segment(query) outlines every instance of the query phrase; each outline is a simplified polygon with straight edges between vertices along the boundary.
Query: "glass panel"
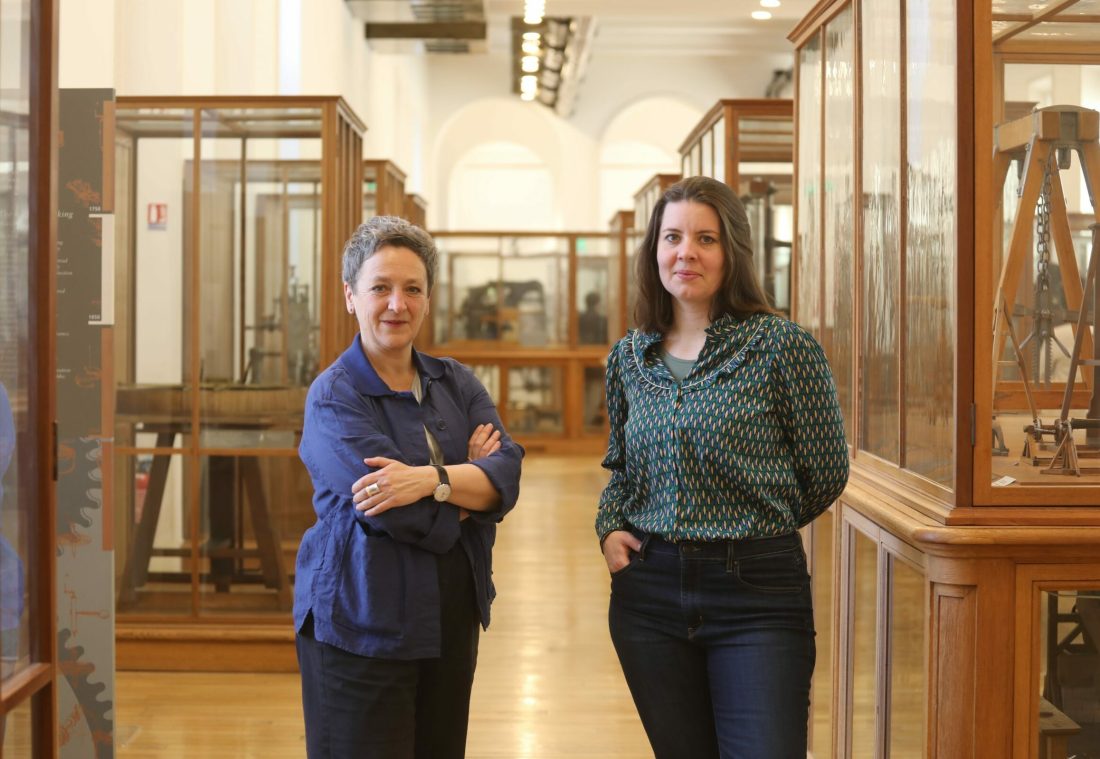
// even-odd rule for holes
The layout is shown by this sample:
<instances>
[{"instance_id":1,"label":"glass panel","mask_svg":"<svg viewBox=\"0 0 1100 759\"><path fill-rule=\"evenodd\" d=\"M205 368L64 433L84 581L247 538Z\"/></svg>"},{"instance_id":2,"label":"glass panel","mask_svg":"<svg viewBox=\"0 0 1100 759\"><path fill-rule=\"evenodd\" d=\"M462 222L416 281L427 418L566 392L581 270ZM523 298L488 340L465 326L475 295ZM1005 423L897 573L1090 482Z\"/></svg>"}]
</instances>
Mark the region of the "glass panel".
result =
<instances>
[{"instance_id":1,"label":"glass panel","mask_svg":"<svg viewBox=\"0 0 1100 759\"><path fill-rule=\"evenodd\" d=\"M559 345L566 342L565 323L568 291L563 264L568 260L568 241L563 238L536 237L532 238L506 238L502 240L504 253L500 294L496 298L500 340L527 346Z\"/></svg>"},{"instance_id":2,"label":"glass panel","mask_svg":"<svg viewBox=\"0 0 1100 759\"><path fill-rule=\"evenodd\" d=\"M618 240L599 237L585 237L576 239L577 264L576 309L578 316L578 343L582 345L607 345L611 340L608 329L609 315L618 312L618 303L616 298Z\"/></svg>"},{"instance_id":3,"label":"glass panel","mask_svg":"<svg viewBox=\"0 0 1100 759\"><path fill-rule=\"evenodd\" d=\"M605 389L605 367L601 366L585 366L583 370L584 374L584 392L583 401L584 405L583 430L585 434L605 434L608 428Z\"/></svg>"},{"instance_id":4,"label":"glass panel","mask_svg":"<svg viewBox=\"0 0 1100 759\"><path fill-rule=\"evenodd\" d=\"M851 683L851 757L872 757L876 755L876 664L878 580L878 544L856 529L851 528L852 568L853 575L850 581L850 605L852 616L850 649L852 662Z\"/></svg>"},{"instance_id":5,"label":"glass panel","mask_svg":"<svg viewBox=\"0 0 1100 759\"><path fill-rule=\"evenodd\" d=\"M191 611L190 573L191 541L190 486L187 477L188 468L184 456L162 453L140 452L132 455L116 454L116 471L120 476L115 485L116 524L120 525L115 558L118 610L122 612L188 615Z\"/></svg>"},{"instance_id":6,"label":"glass panel","mask_svg":"<svg viewBox=\"0 0 1100 759\"><path fill-rule=\"evenodd\" d=\"M905 467L949 487L953 484L954 384L954 303L956 162L956 118L955 87L943 85L956 80L955 2L949 0L935 3L907 3L907 162L908 204L905 296L908 310L906 330L905 423Z\"/></svg>"},{"instance_id":7,"label":"glass panel","mask_svg":"<svg viewBox=\"0 0 1100 759\"><path fill-rule=\"evenodd\" d=\"M137 140L134 153L136 164L136 187L129 187L129 177L125 177L123 196L132 200L130 212L136 223L132 250L118 252L122 265L116 267L116 286L124 289L131 306L118 315L119 333L130 337L126 344L116 346L117 385L116 410L116 445L150 445L182 448L188 446L191 427L190 379L191 375L187 323L191 310L190 266L186 263L191 242L190 188L193 184L193 124L190 110L156 112L157 134L168 134L171 127L175 136ZM146 113L120 110L119 126L132 124L133 118Z\"/></svg>"},{"instance_id":8,"label":"glass panel","mask_svg":"<svg viewBox=\"0 0 1100 759\"><path fill-rule=\"evenodd\" d=\"M436 241L441 253L440 285L433 294L437 343L472 341L487 344L497 343L538 347L564 345L567 337L569 297L568 279L569 239L564 237L451 237L440 233ZM585 238L591 257L602 256L605 261L598 268L609 268L606 238Z\"/></svg>"},{"instance_id":9,"label":"glass panel","mask_svg":"<svg viewBox=\"0 0 1100 759\"><path fill-rule=\"evenodd\" d=\"M725 162L727 152L726 148L725 115L719 117L712 129L713 134L715 177L721 181L729 183L731 179L727 174Z\"/></svg>"},{"instance_id":10,"label":"glass panel","mask_svg":"<svg viewBox=\"0 0 1100 759\"><path fill-rule=\"evenodd\" d=\"M906 562L890 557L891 577L889 636L891 647L889 657L890 679L888 756L898 759L924 756L926 700L926 677L927 619L926 580L920 572Z\"/></svg>"},{"instance_id":11,"label":"glass panel","mask_svg":"<svg viewBox=\"0 0 1100 759\"><path fill-rule=\"evenodd\" d=\"M797 106L799 123L798 162L798 218L796 263L797 271L796 280L797 290L794 316L797 321L820 338L821 332L820 295L821 268L820 211L820 170L821 138L819 123L822 105L821 96L821 49L820 36L814 36L799 52L799 101Z\"/></svg>"},{"instance_id":12,"label":"glass panel","mask_svg":"<svg viewBox=\"0 0 1100 759\"><path fill-rule=\"evenodd\" d=\"M853 249L850 243L854 238L854 139L854 37L852 23L852 9L849 5L826 26L825 97L825 165L824 196L825 214L823 235L826 254L825 271L825 323L821 337L833 370L848 441L853 443L852 424L853 309Z\"/></svg>"},{"instance_id":13,"label":"glass panel","mask_svg":"<svg viewBox=\"0 0 1100 759\"><path fill-rule=\"evenodd\" d=\"M1085 383L1094 379L1088 366L1076 371L1067 389L1077 330L1078 305L1084 297L1086 325L1078 351L1079 359L1088 360L1096 351L1090 326L1095 321L1091 289L1083 286L1089 263L1092 239L1088 227L1095 218L1078 154L1067 150L1069 163L1046 176L1041 149L1029 154L1021 150L1012 155L1004 179L1001 259L994 262L995 272L1008 270L1010 262L1019 273L1018 284L998 285L994 302L1005 301L1011 320L998 313L1000 363L995 365L992 475L999 485L1007 483L1062 485L1078 481L1078 472L1094 484L1100 470L1090 464L1100 446L1099 431L1080 429L1100 415L1095 394ZM1019 64L1005 67L1005 121L1020 117L1035 107L1096 106L1100 66ZM1039 196L1025 207L1019 195L1021 174L1037 178L1035 190ZM1059 246L1058 230L1069 231L1072 246ZM1067 405L1064 427L1062 420L1063 403ZM1071 430L1064 438L1059 428ZM1040 139L1039 149L1050 143Z\"/></svg>"},{"instance_id":14,"label":"glass panel","mask_svg":"<svg viewBox=\"0 0 1100 759\"><path fill-rule=\"evenodd\" d=\"M367 220L377 215L378 201L378 167L376 163L370 162L364 164L363 207L363 221Z\"/></svg>"},{"instance_id":15,"label":"glass panel","mask_svg":"<svg viewBox=\"0 0 1100 759\"><path fill-rule=\"evenodd\" d=\"M899 233L900 227L900 137L901 133L900 72L900 6L897 0L863 0L863 18L877 18L882 22L863 27L863 135L877 134L883 137L863 140L863 277L862 281L864 317L862 323L861 448L894 463L899 463L900 407L898 310L900 279Z\"/></svg>"},{"instance_id":16,"label":"glass panel","mask_svg":"<svg viewBox=\"0 0 1100 759\"><path fill-rule=\"evenodd\" d=\"M497 366L470 364L469 367L484 387L495 404L499 405L500 393L500 370ZM503 420L506 424L508 420Z\"/></svg>"},{"instance_id":17,"label":"glass panel","mask_svg":"<svg viewBox=\"0 0 1100 759\"><path fill-rule=\"evenodd\" d=\"M811 707L810 748L814 759L831 759L833 755L832 728L836 712L833 700L833 646L834 634L833 623L835 566L834 509L829 509L811 524L811 584L816 635L817 658L811 688Z\"/></svg>"},{"instance_id":18,"label":"glass panel","mask_svg":"<svg viewBox=\"0 0 1100 759\"><path fill-rule=\"evenodd\" d=\"M709 130L701 134L701 175L714 178L715 176L715 169L713 149L713 133Z\"/></svg>"},{"instance_id":19,"label":"glass panel","mask_svg":"<svg viewBox=\"0 0 1100 759\"><path fill-rule=\"evenodd\" d=\"M507 415L509 433L513 435L530 434L563 434L563 371L558 367L511 365L508 370L508 392Z\"/></svg>"},{"instance_id":20,"label":"glass panel","mask_svg":"<svg viewBox=\"0 0 1100 759\"><path fill-rule=\"evenodd\" d=\"M646 220L642 220L643 227L627 236L627 257L626 261L627 273L627 323L624 327L622 334L627 330L636 326L634 315L637 295L636 279L637 275L636 266L636 254L644 238Z\"/></svg>"},{"instance_id":21,"label":"glass panel","mask_svg":"<svg viewBox=\"0 0 1100 759\"><path fill-rule=\"evenodd\" d=\"M1095 757L1100 746L1100 649L1100 590L1064 590L1040 593L1040 651L1038 737L1040 757Z\"/></svg>"},{"instance_id":22,"label":"glass panel","mask_svg":"<svg viewBox=\"0 0 1100 759\"><path fill-rule=\"evenodd\" d=\"M0 680L5 680L31 663L31 600L37 593L34 568L37 562L39 495L36 480L36 452L40 434L34 423L36 349L31 331L33 315L29 294L35 287L30 265L30 165L31 159L29 140L30 88L29 4L0 0L0 149ZM11 755L30 756L30 733L18 728L29 721L29 708L25 705L7 718L12 722L13 742L22 732L24 752ZM4 756L9 745L5 740Z\"/></svg>"},{"instance_id":23,"label":"glass panel","mask_svg":"<svg viewBox=\"0 0 1100 759\"><path fill-rule=\"evenodd\" d=\"M207 456L202 458L200 546L201 602L203 614L290 612L293 594L289 570L293 566L296 546L293 542L284 546L282 535L297 537L315 521L311 503L312 488L302 464L292 449L287 456ZM283 532L285 526L298 531L293 533Z\"/></svg>"}]
</instances>

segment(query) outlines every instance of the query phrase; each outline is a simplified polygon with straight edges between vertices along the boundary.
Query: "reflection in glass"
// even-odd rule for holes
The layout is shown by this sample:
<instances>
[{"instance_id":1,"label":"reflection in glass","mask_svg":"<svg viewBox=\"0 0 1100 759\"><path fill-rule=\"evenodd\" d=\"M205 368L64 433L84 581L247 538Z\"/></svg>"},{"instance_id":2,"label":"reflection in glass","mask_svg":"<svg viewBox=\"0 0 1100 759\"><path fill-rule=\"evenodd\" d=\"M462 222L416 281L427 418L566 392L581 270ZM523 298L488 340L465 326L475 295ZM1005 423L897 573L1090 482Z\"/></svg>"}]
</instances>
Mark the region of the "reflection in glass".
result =
<instances>
[{"instance_id":1,"label":"reflection in glass","mask_svg":"<svg viewBox=\"0 0 1100 759\"><path fill-rule=\"evenodd\" d=\"M899 236L900 194L900 31L899 4L894 0L863 0L863 18L877 18L880 22L862 27L863 74L862 89L863 132L883 137L863 141L863 266L862 289L864 316L862 324L861 448L894 463L899 463L900 410L899 405L899 335L898 316L900 276Z\"/></svg>"},{"instance_id":2,"label":"reflection in glass","mask_svg":"<svg viewBox=\"0 0 1100 759\"><path fill-rule=\"evenodd\" d=\"M907 49L910 55L907 68L907 157L908 201L905 299L907 303L905 402L905 467L947 486L953 485L954 323L954 272L956 249L956 117L955 88L943 85L956 79L955 2L949 1L934 3L907 3Z\"/></svg>"},{"instance_id":3,"label":"reflection in glass","mask_svg":"<svg viewBox=\"0 0 1100 759\"><path fill-rule=\"evenodd\" d=\"M507 371L508 383L507 423L510 434L561 434L563 430L563 405L562 370L556 367L511 365Z\"/></svg>"},{"instance_id":4,"label":"reflection in glass","mask_svg":"<svg viewBox=\"0 0 1100 759\"><path fill-rule=\"evenodd\" d=\"M1100 620L1100 590L1065 590L1040 593L1039 707L1038 722L1039 757L1078 757L1088 759L1100 755Z\"/></svg>"},{"instance_id":5,"label":"reflection in glass","mask_svg":"<svg viewBox=\"0 0 1100 759\"><path fill-rule=\"evenodd\" d=\"M849 581L850 601L852 620L850 647L851 661L851 757L875 757L876 729L876 635L878 583L877 543L856 529L851 528L852 568L853 575Z\"/></svg>"},{"instance_id":6,"label":"reflection in glass","mask_svg":"<svg viewBox=\"0 0 1100 759\"><path fill-rule=\"evenodd\" d=\"M830 509L815 520L810 527L812 539L811 562L811 581L816 639L817 658L811 688L811 714L810 747L814 759L829 759L833 756L832 745L832 728L836 712L833 700L833 642L834 638L833 619L835 563L834 510Z\"/></svg>"},{"instance_id":7,"label":"reflection in glass","mask_svg":"<svg viewBox=\"0 0 1100 759\"><path fill-rule=\"evenodd\" d=\"M821 110L821 44L819 36L815 36L800 49L798 119L800 123L798 149L798 219L796 261L796 305L794 315L797 321L816 335L821 337L820 290L821 257L820 222L820 166L821 138L818 126Z\"/></svg>"},{"instance_id":8,"label":"reflection in glass","mask_svg":"<svg viewBox=\"0 0 1100 759\"><path fill-rule=\"evenodd\" d=\"M854 211L854 99L853 92L854 68L853 7L848 6L826 25L825 96L825 114L824 245L827 257L824 274L825 292L825 325L822 333L823 343L832 367L848 441L853 442L852 426L853 304L853 249L851 242L855 237L853 225Z\"/></svg>"},{"instance_id":9,"label":"reflection in glass","mask_svg":"<svg viewBox=\"0 0 1100 759\"><path fill-rule=\"evenodd\" d=\"M889 734L889 757L919 757L924 755L925 724L927 679L925 661L927 626L926 582L924 576L910 564L890 556L890 612L889 628L890 650L889 655L890 687L888 724Z\"/></svg>"}]
</instances>

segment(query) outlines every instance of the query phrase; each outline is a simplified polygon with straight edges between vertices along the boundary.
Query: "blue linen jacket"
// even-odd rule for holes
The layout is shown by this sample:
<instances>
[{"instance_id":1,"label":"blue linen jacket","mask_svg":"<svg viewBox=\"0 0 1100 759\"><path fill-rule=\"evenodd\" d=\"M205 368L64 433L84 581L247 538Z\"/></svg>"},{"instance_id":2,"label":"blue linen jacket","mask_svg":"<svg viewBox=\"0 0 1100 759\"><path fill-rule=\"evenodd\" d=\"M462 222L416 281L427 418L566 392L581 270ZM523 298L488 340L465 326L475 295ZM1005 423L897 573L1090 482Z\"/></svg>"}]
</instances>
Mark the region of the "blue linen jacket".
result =
<instances>
[{"instance_id":1,"label":"blue linen jacket","mask_svg":"<svg viewBox=\"0 0 1100 759\"><path fill-rule=\"evenodd\" d=\"M470 562L482 626L488 627L495 590L492 581L491 555L497 524L517 502L523 449L504 432L492 399L470 370L453 359L438 359L413 350L413 359L421 378L422 404L409 391L394 392L382 381L367 360L357 335L351 346L311 384L306 403L304 425L299 453L313 481L316 523L303 534L296 562L294 626L299 631L312 611L315 639L359 655L397 659L429 658L441 655L437 558L460 542ZM371 470L362 459L381 455L415 467L430 463L424 426L433 431L447 464L466 463L468 440L477 425L488 422L501 432L501 448L493 454L470 463L482 469L500 496L501 506L493 512L474 512L460 523L457 507L436 502L431 496L370 518L353 509L351 484Z\"/></svg>"}]
</instances>

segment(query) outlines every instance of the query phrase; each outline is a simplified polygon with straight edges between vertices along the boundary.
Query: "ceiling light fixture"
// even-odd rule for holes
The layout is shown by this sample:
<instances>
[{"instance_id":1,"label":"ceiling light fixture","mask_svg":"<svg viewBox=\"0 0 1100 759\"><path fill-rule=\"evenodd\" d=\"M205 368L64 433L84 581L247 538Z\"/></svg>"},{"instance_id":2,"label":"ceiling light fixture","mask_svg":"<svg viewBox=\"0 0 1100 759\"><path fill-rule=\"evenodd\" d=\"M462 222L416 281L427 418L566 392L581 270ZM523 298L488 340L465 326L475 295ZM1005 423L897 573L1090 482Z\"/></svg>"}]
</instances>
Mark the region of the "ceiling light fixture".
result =
<instances>
[{"instance_id":1,"label":"ceiling light fixture","mask_svg":"<svg viewBox=\"0 0 1100 759\"><path fill-rule=\"evenodd\" d=\"M545 16L539 24L528 24L524 18L512 17L512 91L526 101L534 101L546 106L566 118L570 116L585 74L597 26L591 18L566 18Z\"/></svg>"},{"instance_id":2,"label":"ceiling light fixture","mask_svg":"<svg viewBox=\"0 0 1100 759\"><path fill-rule=\"evenodd\" d=\"M751 13L751 17L756 20L767 20L772 18L772 14L770 12L762 10L758 10Z\"/></svg>"},{"instance_id":3,"label":"ceiling light fixture","mask_svg":"<svg viewBox=\"0 0 1100 759\"><path fill-rule=\"evenodd\" d=\"M525 0L524 9L524 22L532 25L541 23L545 14L545 0Z\"/></svg>"}]
</instances>

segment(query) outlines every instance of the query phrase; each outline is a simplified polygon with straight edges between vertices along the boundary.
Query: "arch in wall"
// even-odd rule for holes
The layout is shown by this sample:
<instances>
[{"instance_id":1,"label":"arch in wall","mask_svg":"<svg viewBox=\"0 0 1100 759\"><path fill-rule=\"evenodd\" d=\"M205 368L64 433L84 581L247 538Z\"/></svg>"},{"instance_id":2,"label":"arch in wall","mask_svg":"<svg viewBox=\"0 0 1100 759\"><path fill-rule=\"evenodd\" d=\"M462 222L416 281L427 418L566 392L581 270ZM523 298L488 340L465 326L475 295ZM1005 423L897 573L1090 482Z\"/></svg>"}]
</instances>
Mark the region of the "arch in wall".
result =
<instances>
[{"instance_id":1,"label":"arch in wall","mask_svg":"<svg viewBox=\"0 0 1100 759\"><path fill-rule=\"evenodd\" d=\"M554 174L538 154L527 146L509 141L492 141L476 145L457 158L451 170L449 182L446 189L447 205L444 228L451 230L522 230L542 231L558 229L560 217L556 212Z\"/></svg>"},{"instance_id":2,"label":"arch in wall","mask_svg":"<svg viewBox=\"0 0 1100 759\"><path fill-rule=\"evenodd\" d=\"M442 126L436 136L433 153L433 166L436 179L435 186L444 190L433 217L446 228L454 215L451 210L455 204L449 196L454 186L452 178L460 162L483 159L492 154L503 155L500 150L526 149L522 159L525 165L538 161L548 171L552 188L560 186L562 164L565 159L557 126L547 109L526 104L514 98L485 98L469 104L456 111ZM485 147L488 153L475 153L479 147ZM559 219L561 214L552 208L552 216Z\"/></svg>"},{"instance_id":3,"label":"arch in wall","mask_svg":"<svg viewBox=\"0 0 1100 759\"><path fill-rule=\"evenodd\" d=\"M633 194L655 173L675 173L679 171L679 147L704 114L700 109L678 98L670 96L650 96L633 102L620 110L608 121L600 138L599 151L599 187L600 219L607 222L617 210L632 208Z\"/></svg>"}]
</instances>

